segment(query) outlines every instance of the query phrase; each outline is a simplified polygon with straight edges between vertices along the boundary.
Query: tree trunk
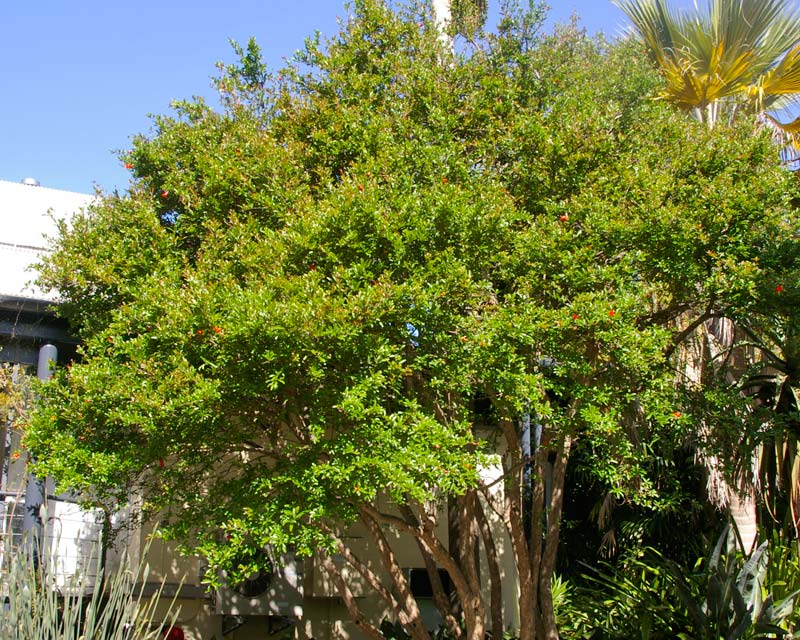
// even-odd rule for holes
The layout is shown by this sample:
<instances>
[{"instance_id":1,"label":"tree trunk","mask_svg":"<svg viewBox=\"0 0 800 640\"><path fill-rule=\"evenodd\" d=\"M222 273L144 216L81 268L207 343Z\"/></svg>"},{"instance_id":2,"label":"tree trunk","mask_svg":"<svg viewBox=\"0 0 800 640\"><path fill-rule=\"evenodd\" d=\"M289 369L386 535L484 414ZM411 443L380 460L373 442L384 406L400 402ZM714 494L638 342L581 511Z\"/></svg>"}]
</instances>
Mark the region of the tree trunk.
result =
<instances>
[{"instance_id":1,"label":"tree trunk","mask_svg":"<svg viewBox=\"0 0 800 640\"><path fill-rule=\"evenodd\" d=\"M571 446L571 440L570 436L564 436L557 452L552 475L552 487L547 517L546 534L538 578L538 606L543 640L558 640L559 636L556 625L553 604L551 583L555 569L560 533L561 516L563 508L565 474Z\"/></svg>"},{"instance_id":2,"label":"tree trunk","mask_svg":"<svg viewBox=\"0 0 800 640\"><path fill-rule=\"evenodd\" d=\"M370 533L380 553L384 567L388 572L392 581L393 590L398 600L398 617L403 627L413 640L430 640L430 635L424 623L416 600L411 591L404 572L400 566L395 555L380 526L371 516L362 510L362 522Z\"/></svg>"},{"instance_id":3,"label":"tree trunk","mask_svg":"<svg viewBox=\"0 0 800 640\"><path fill-rule=\"evenodd\" d=\"M485 640L486 626L486 613L481 591L480 577L478 573L476 549L475 545L478 532L476 528L476 508L479 508L477 493L473 490L457 498L455 502L455 525L457 554L459 566L467 583L469 594L468 598L463 601L463 612L467 635L470 640Z\"/></svg>"},{"instance_id":4,"label":"tree trunk","mask_svg":"<svg viewBox=\"0 0 800 640\"><path fill-rule=\"evenodd\" d=\"M504 519L510 538L519 580L519 592L518 601L520 620L520 640L534 640L536 625L536 590L535 569L539 563L533 563L525 529L522 490L524 479L524 463L521 452L520 440L512 420L502 420L501 427L508 452L503 471L506 478L504 496ZM541 540L541 531L532 535L532 539Z\"/></svg>"},{"instance_id":5,"label":"tree trunk","mask_svg":"<svg viewBox=\"0 0 800 640\"><path fill-rule=\"evenodd\" d=\"M439 573L438 567L427 547L422 542L419 538L415 538L419 550L424 563L431 586L433 600L453 640L462 640L464 634L457 618L454 614ZM404 518L415 528L420 528L419 520L414 513L412 508L406 505L398 505Z\"/></svg>"},{"instance_id":6,"label":"tree trunk","mask_svg":"<svg viewBox=\"0 0 800 640\"><path fill-rule=\"evenodd\" d=\"M502 589L502 579L499 565L497 548L488 520L479 499L475 511L477 521L484 546L489 575L490 593L490 616L492 631L492 640L502 640L504 628Z\"/></svg>"},{"instance_id":7,"label":"tree trunk","mask_svg":"<svg viewBox=\"0 0 800 640\"><path fill-rule=\"evenodd\" d=\"M373 640L385 640L385 638L378 628L373 625L364 615L360 608L354 595L345 582L341 573L331 559L327 554L321 554L321 562L323 567L336 586L342 600L356 626L364 633Z\"/></svg>"},{"instance_id":8,"label":"tree trunk","mask_svg":"<svg viewBox=\"0 0 800 640\"><path fill-rule=\"evenodd\" d=\"M531 625L531 637L542 638L544 633L538 604L540 596L540 582L538 578L541 569L544 539L546 504L545 483L547 456L547 450L540 447L535 451L532 471L531 496L531 509L528 535L529 545L529 572L531 583L530 591Z\"/></svg>"},{"instance_id":9,"label":"tree trunk","mask_svg":"<svg viewBox=\"0 0 800 640\"><path fill-rule=\"evenodd\" d=\"M753 549L755 545L757 534L757 521L756 504L755 500L752 496L740 497L736 492L732 491L728 509L731 517L738 531L739 538L741 539L741 549L745 555L749 554Z\"/></svg>"},{"instance_id":10,"label":"tree trunk","mask_svg":"<svg viewBox=\"0 0 800 640\"><path fill-rule=\"evenodd\" d=\"M380 512L372 507L364 505L366 512L377 521L393 526L399 531L407 533L419 540L436 563L448 572L456 591L459 602L462 606L467 631L466 638L470 640L484 640L485 630L485 608L479 584L475 590L473 577L462 568L461 564L451 553L437 536L435 530L435 523L418 508L420 514L420 524L416 526L400 517ZM409 504L414 503L409 499Z\"/></svg>"}]
</instances>

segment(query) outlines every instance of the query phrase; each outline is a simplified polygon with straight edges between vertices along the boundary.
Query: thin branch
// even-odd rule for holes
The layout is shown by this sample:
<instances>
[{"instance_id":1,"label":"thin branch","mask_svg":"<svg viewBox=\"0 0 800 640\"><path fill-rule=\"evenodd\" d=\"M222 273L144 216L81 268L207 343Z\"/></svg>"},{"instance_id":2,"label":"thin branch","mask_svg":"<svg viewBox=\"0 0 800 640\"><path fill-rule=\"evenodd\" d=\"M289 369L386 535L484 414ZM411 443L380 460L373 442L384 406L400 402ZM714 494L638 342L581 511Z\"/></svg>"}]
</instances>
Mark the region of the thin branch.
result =
<instances>
[{"instance_id":1,"label":"thin branch","mask_svg":"<svg viewBox=\"0 0 800 640\"><path fill-rule=\"evenodd\" d=\"M354 595L346 583L340 571L327 554L321 552L320 556L322 565L335 585L354 623L361 631L374 640L385 640L385 638L378 628L373 625L365 616L361 610Z\"/></svg>"},{"instance_id":2,"label":"thin branch","mask_svg":"<svg viewBox=\"0 0 800 640\"><path fill-rule=\"evenodd\" d=\"M374 589L376 594L382 598L393 610L399 610L399 604L374 573L366 564L353 554L352 550L344 544L337 534L335 534L332 528L323 523L318 523L319 528L333 539L339 552L345 559L370 585Z\"/></svg>"},{"instance_id":3,"label":"thin branch","mask_svg":"<svg viewBox=\"0 0 800 640\"><path fill-rule=\"evenodd\" d=\"M417 603L411 591L405 575L392 548L386 538L378 522L370 517L365 511L361 510L361 521L370 533L377 546L385 567L389 573L396 592L402 603L395 608L401 623L414 640L430 640L430 635L424 623Z\"/></svg>"}]
</instances>

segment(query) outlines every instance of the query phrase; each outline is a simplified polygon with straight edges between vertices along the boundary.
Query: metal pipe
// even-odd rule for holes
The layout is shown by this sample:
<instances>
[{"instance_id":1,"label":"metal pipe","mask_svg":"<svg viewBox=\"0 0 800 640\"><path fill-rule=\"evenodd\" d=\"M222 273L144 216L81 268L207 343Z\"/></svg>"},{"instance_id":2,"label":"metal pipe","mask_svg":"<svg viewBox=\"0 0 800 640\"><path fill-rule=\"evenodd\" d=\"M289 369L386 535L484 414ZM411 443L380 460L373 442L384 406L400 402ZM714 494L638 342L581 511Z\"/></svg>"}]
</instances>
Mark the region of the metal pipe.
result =
<instances>
[{"instance_id":1,"label":"metal pipe","mask_svg":"<svg viewBox=\"0 0 800 640\"><path fill-rule=\"evenodd\" d=\"M43 537L43 524L41 510L44 503L45 489L45 480L28 471L25 495L25 505L23 521L23 535L29 550L34 554L34 560L38 563ZM58 353L55 346L49 343L42 346L39 351L37 370L37 378L42 381L49 380L52 376Z\"/></svg>"}]
</instances>

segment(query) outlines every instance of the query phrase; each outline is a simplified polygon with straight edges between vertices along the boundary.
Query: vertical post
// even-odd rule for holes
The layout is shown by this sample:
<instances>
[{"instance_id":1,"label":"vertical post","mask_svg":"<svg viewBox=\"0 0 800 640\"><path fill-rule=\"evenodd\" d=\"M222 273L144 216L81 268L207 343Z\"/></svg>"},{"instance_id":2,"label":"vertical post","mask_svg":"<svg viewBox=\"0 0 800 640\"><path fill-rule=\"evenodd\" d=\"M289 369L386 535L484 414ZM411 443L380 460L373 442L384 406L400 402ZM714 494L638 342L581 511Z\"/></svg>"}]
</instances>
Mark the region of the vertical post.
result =
<instances>
[{"instance_id":1,"label":"vertical post","mask_svg":"<svg viewBox=\"0 0 800 640\"><path fill-rule=\"evenodd\" d=\"M6 473L6 460L9 453L8 442L9 433L13 423L10 415L7 420L3 420L3 422L0 426L0 492L5 491L8 479ZM10 459L8 462L10 467Z\"/></svg>"},{"instance_id":2,"label":"vertical post","mask_svg":"<svg viewBox=\"0 0 800 640\"><path fill-rule=\"evenodd\" d=\"M523 493L522 498L523 504L523 508L526 513L531 514L533 493L532 490L532 454L536 451L538 451L540 439L539 434L532 434L532 422L529 406L522 415L521 420L521 451L524 462L523 471ZM535 424L536 428L541 429L537 421ZM532 443L532 435L535 436Z\"/></svg>"},{"instance_id":3,"label":"vertical post","mask_svg":"<svg viewBox=\"0 0 800 640\"><path fill-rule=\"evenodd\" d=\"M25 543L34 555L34 561L37 562L42 545L44 531L41 513L45 495L45 481L29 472L27 477L25 497L25 505L23 523L23 532ZM37 370L37 379L45 381L52 377L54 364L57 359L57 348L51 344L44 344L39 351Z\"/></svg>"}]
</instances>

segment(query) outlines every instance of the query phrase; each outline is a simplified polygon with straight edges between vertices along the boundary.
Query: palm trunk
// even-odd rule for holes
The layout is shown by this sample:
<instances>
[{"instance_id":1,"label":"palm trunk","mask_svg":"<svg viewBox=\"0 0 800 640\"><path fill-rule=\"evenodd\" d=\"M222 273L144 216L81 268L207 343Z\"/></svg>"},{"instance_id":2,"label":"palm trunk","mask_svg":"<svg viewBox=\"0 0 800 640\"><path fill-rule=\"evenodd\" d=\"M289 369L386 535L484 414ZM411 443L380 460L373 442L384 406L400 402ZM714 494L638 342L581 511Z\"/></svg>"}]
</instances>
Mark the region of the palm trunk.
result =
<instances>
[{"instance_id":1,"label":"palm trunk","mask_svg":"<svg viewBox=\"0 0 800 640\"><path fill-rule=\"evenodd\" d=\"M757 534L757 524L756 503L753 497L749 496L742 498L736 492L732 492L728 508L731 517L737 529L743 553L747 555L754 549Z\"/></svg>"},{"instance_id":2,"label":"palm trunk","mask_svg":"<svg viewBox=\"0 0 800 640\"><path fill-rule=\"evenodd\" d=\"M452 20L451 0L433 0L433 10L435 23L440 33L440 39L445 48L449 51L453 51L453 40L448 34L449 26Z\"/></svg>"},{"instance_id":3,"label":"palm trunk","mask_svg":"<svg viewBox=\"0 0 800 640\"><path fill-rule=\"evenodd\" d=\"M440 30L444 30L451 21L451 0L433 0L433 10L436 23L439 26Z\"/></svg>"}]
</instances>

